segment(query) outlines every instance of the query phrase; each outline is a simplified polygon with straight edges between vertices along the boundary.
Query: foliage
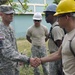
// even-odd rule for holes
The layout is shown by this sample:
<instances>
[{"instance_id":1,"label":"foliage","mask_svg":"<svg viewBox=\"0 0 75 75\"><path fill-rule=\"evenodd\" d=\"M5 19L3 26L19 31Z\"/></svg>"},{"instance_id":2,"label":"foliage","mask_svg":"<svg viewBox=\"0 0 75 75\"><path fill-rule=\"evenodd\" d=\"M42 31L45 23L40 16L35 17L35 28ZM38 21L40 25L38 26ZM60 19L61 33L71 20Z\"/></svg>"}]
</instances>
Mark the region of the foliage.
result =
<instances>
[{"instance_id":1,"label":"foliage","mask_svg":"<svg viewBox=\"0 0 75 75\"><path fill-rule=\"evenodd\" d=\"M52 2L58 4L60 1L61 0L54 0L54 2Z\"/></svg>"},{"instance_id":2,"label":"foliage","mask_svg":"<svg viewBox=\"0 0 75 75\"><path fill-rule=\"evenodd\" d=\"M15 9L21 13L25 13L25 12L29 10L27 10L28 8L27 2L28 3L30 2L27 0L22 0L24 1L18 0L16 1L19 3L14 2L14 0L0 0L0 5L5 4L9 4ZM22 10L19 9L19 5L21 5ZM23 12L23 11L24 11L24 12Z\"/></svg>"},{"instance_id":3,"label":"foliage","mask_svg":"<svg viewBox=\"0 0 75 75\"><path fill-rule=\"evenodd\" d=\"M9 0L0 0L0 5L3 4L4 4Z\"/></svg>"},{"instance_id":4,"label":"foliage","mask_svg":"<svg viewBox=\"0 0 75 75\"><path fill-rule=\"evenodd\" d=\"M54 3L57 4L61 1L59 0L54 0L53 4ZM45 4L44 10L47 8L48 4Z\"/></svg>"},{"instance_id":5,"label":"foliage","mask_svg":"<svg viewBox=\"0 0 75 75\"><path fill-rule=\"evenodd\" d=\"M27 40L23 38L19 38L18 40L17 38L17 44L19 52L21 52L21 53L26 55L30 57L31 57L31 52L30 48L31 50L31 45ZM25 64L26 65L20 66L20 75L33 75L33 66L32 68L29 64L29 66ZM40 65L39 68L40 69L41 75L43 75L42 68Z\"/></svg>"},{"instance_id":6,"label":"foliage","mask_svg":"<svg viewBox=\"0 0 75 75\"><path fill-rule=\"evenodd\" d=\"M21 1L21 0L17 0L17 3L16 2L14 2L14 0L0 0L0 5L2 5L2 4L10 4L13 8L19 12L19 14L23 13L24 14L26 11L32 11L32 10L28 10L29 6L26 4L30 2L28 0L23 0ZM58 4L60 0L54 0L54 2L52 2ZM45 9L48 6L48 4L45 5ZM22 6L19 8L20 5ZM22 8L20 9L20 8ZM23 9L21 10L21 9Z\"/></svg>"}]
</instances>

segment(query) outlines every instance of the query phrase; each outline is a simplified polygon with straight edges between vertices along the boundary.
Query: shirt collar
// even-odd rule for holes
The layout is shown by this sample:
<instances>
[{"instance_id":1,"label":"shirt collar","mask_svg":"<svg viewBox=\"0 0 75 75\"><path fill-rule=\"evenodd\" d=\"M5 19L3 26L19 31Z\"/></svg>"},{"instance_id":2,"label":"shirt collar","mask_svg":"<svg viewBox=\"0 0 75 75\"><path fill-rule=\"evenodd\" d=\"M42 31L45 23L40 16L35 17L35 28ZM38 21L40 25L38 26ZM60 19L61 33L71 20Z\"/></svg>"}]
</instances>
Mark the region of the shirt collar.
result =
<instances>
[{"instance_id":1,"label":"shirt collar","mask_svg":"<svg viewBox=\"0 0 75 75\"><path fill-rule=\"evenodd\" d=\"M52 26L53 28L55 25L59 25L57 21L55 21Z\"/></svg>"}]
</instances>

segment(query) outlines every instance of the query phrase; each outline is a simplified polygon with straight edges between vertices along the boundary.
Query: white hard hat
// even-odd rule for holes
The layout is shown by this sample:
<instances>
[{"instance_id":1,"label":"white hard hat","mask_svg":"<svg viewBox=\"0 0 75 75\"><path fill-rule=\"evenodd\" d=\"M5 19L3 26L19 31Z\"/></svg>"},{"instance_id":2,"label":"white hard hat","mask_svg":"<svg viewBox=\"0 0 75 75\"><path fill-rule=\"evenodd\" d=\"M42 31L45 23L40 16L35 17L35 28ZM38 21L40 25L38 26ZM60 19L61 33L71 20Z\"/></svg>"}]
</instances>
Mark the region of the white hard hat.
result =
<instances>
[{"instance_id":1,"label":"white hard hat","mask_svg":"<svg viewBox=\"0 0 75 75\"><path fill-rule=\"evenodd\" d=\"M57 4L51 4L51 6L50 4L44 12L48 11L52 12L56 12Z\"/></svg>"},{"instance_id":2,"label":"white hard hat","mask_svg":"<svg viewBox=\"0 0 75 75\"><path fill-rule=\"evenodd\" d=\"M34 20L42 20L42 14L40 12L36 12L35 14L34 12L33 19Z\"/></svg>"}]
</instances>

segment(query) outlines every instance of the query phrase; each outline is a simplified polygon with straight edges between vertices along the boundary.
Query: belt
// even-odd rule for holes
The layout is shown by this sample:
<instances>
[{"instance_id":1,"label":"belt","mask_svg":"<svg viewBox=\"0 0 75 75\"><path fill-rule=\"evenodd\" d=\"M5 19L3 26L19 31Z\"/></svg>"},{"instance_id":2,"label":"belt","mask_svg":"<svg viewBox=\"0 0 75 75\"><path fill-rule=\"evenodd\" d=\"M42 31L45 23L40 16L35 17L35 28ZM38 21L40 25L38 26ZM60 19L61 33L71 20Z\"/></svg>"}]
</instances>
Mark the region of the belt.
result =
<instances>
[{"instance_id":1,"label":"belt","mask_svg":"<svg viewBox=\"0 0 75 75\"><path fill-rule=\"evenodd\" d=\"M40 48L42 46L32 45L38 48Z\"/></svg>"}]
</instances>

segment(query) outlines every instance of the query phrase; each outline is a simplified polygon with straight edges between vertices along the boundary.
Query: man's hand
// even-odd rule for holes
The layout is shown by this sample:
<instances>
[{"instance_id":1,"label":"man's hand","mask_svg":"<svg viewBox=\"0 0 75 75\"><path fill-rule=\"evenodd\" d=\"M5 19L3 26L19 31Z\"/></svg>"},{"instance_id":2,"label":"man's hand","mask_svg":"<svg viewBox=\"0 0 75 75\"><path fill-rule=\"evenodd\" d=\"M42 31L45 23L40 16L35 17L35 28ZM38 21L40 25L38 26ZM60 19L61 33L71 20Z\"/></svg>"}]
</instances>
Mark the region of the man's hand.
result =
<instances>
[{"instance_id":1,"label":"man's hand","mask_svg":"<svg viewBox=\"0 0 75 75\"><path fill-rule=\"evenodd\" d=\"M41 63L41 62L40 58L36 58L38 57L34 58L30 58L30 65L33 67L38 67Z\"/></svg>"}]
</instances>

